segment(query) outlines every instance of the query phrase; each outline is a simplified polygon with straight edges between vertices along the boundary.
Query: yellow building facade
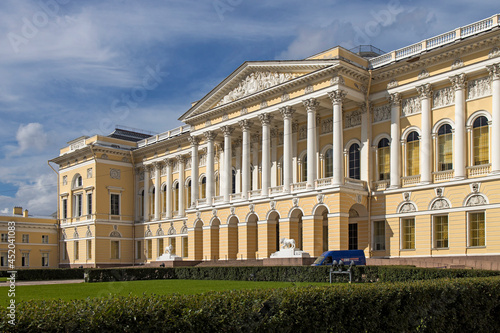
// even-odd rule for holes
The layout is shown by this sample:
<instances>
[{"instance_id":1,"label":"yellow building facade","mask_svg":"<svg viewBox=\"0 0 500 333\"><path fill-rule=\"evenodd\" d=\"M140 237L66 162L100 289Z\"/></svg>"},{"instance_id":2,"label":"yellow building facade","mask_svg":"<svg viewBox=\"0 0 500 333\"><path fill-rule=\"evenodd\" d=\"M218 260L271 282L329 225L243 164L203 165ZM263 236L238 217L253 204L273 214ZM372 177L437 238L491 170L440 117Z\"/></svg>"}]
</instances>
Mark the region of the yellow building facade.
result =
<instances>
[{"instance_id":1,"label":"yellow building facade","mask_svg":"<svg viewBox=\"0 0 500 333\"><path fill-rule=\"evenodd\" d=\"M303 60L245 62L179 118L186 125L152 136L120 128L109 136L82 137L69 142L51 162L59 166L59 190L60 262L62 266L118 266L157 262L167 246L185 263L213 260L232 260L265 259L278 250L281 238L294 239L297 247L315 257L327 250L363 249L369 258L414 259L423 258L443 265L460 258L497 260L500 250L500 43L499 15L385 54L372 47L361 47L352 51L336 47Z\"/></svg>"},{"instance_id":2,"label":"yellow building facade","mask_svg":"<svg viewBox=\"0 0 500 333\"><path fill-rule=\"evenodd\" d=\"M14 207L12 214L4 214L0 215L0 270L10 270L34 268L55 268L59 267L59 245L58 226L56 218L40 217L32 216L28 215L28 210L23 211L22 207Z\"/></svg>"}]
</instances>

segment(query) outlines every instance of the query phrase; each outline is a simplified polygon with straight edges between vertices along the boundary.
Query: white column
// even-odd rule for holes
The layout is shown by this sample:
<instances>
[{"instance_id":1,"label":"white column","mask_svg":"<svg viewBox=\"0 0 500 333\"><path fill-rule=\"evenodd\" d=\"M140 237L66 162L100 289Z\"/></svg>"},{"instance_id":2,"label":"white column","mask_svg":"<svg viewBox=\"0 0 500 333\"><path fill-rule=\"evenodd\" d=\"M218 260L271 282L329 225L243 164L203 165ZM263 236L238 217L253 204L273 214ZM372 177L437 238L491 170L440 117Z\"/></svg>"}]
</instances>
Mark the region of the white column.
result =
<instances>
[{"instance_id":1,"label":"white column","mask_svg":"<svg viewBox=\"0 0 500 333\"><path fill-rule=\"evenodd\" d=\"M431 120L431 104L432 90L430 84L425 84L416 88L420 96L421 108L421 132L419 156L420 166L421 184L427 184L432 183L432 176L431 172L432 168L432 144L431 129L432 125Z\"/></svg>"},{"instance_id":2,"label":"white column","mask_svg":"<svg viewBox=\"0 0 500 333\"><path fill-rule=\"evenodd\" d=\"M366 108L366 104L364 102L361 107L361 136L360 159L360 179L364 181L368 181L369 164L371 160L370 160L369 156L370 152L370 148L368 145L368 139L371 139L371 128L369 120L370 118L371 110Z\"/></svg>"},{"instance_id":3,"label":"white column","mask_svg":"<svg viewBox=\"0 0 500 333\"><path fill-rule=\"evenodd\" d=\"M259 114L259 119L262 124L262 196L268 196L271 181L270 148L270 123L273 117L273 116L267 113Z\"/></svg>"},{"instance_id":4,"label":"white column","mask_svg":"<svg viewBox=\"0 0 500 333\"><path fill-rule=\"evenodd\" d=\"M145 164L144 169L144 203L143 201L144 213L143 220L145 221L149 221L149 192L150 172L150 166Z\"/></svg>"},{"instance_id":5,"label":"white column","mask_svg":"<svg viewBox=\"0 0 500 333\"><path fill-rule=\"evenodd\" d=\"M316 164L317 154L317 138L316 131L317 133L316 120L316 109L319 103L316 99L313 98L303 101L303 103L306 108L307 114L307 188L311 189L314 188L315 181L317 178L317 168Z\"/></svg>"},{"instance_id":6,"label":"white column","mask_svg":"<svg viewBox=\"0 0 500 333\"><path fill-rule=\"evenodd\" d=\"M492 118L491 133L492 131L491 139L491 148L490 152L491 156L492 166L491 172L496 174L500 172L500 104L500 65L498 63L487 67L490 74L492 91Z\"/></svg>"},{"instance_id":7,"label":"white column","mask_svg":"<svg viewBox=\"0 0 500 333\"><path fill-rule=\"evenodd\" d=\"M278 175L277 171L277 142L278 130L276 127L272 127L270 132L271 136L271 187L276 187L278 183L277 179Z\"/></svg>"},{"instance_id":8,"label":"white column","mask_svg":"<svg viewBox=\"0 0 500 333\"><path fill-rule=\"evenodd\" d=\"M189 136L188 139L191 145L191 159L192 157L191 164L191 190L190 207L194 207L199 196L199 151L198 153L199 138Z\"/></svg>"},{"instance_id":9,"label":"white column","mask_svg":"<svg viewBox=\"0 0 500 333\"><path fill-rule=\"evenodd\" d=\"M179 155L175 158L177 158L179 177L178 181L179 181L178 203L178 216L184 216L185 210L185 197L184 193L185 185L185 163L186 159L183 155Z\"/></svg>"},{"instance_id":10,"label":"white column","mask_svg":"<svg viewBox=\"0 0 500 333\"><path fill-rule=\"evenodd\" d=\"M333 105L333 185L342 185L344 180L343 136L342 102L348 93L342 90L338 90L328 93Z\"/></svg>"},{"instance_id":11,"label":"white column","mask_svg":"<svg viewBox=\"0 0 500 333\"><path fill-rule=\"evenodd\" d=\"M155 182L154 203L155 208L154 213L154 219L156 220L160 220L160 202L161 188L160 190L161 185L160 181L161 169L161 163L154 163L155 171Z\"/></svg>"},{"instance_id":12,"label":"white column","mask_svg":"<svg viewBox=\"0 0 500 333\"><path fill-rule=\"evenodd\" d=\"M207 204L212 205L212 199L214 195L214 154L214 140L217 135L213 131L209 131L204 133L207 141L207 147L206 170L206 196L205 194Z\"/></svg>"},{"instance_id":13,"label":"white column","mask_svg":"<svg viewBox=\"0 0 500 333\"><path fill-rule=\"evenodd\" d=\"M291 183L295 183L299 182L299 173L298 152L297 153L298 145L298 137L299 125L297 121L293 121L292 124L292 164L291 168L292 172L292 178Z\"/></svg>"},{"instance_id":14,"label":"white column","mask_svg":"<svg viewBox=\"0 0 500 333\"><path fill-rule=\"evenodd\" d=\"M140 219L140 204L144 204L140 202L142 199L139 192L140 187L139 186L141 168L135 168L135 189L137 189L134 198L136 199L134 200L135 206L135 221L139 221Z\"/></svg>"},{"instance_id":15,"label":"white column","mask_svg":"<svg viewBox=\"0 0 500 333\"><path fill-rule=\"evenodd\" d=\"M290 189L290 185L292 182L292 116L295 111L291 106L288 106L280 108L280 112L282 116L284 123L284 134L283 157L283 171L284 175L283 180L284 191L289 193Z\"/></svg>"},{"instance_id":16,"label":"white column","mask_svg":"<svg viewBox=\"0 0 500 333\"><path fill-rule=\"evenodd\" d=\"M252 163L254 168L252 174L252 190L256 190L259 189L259 163L258 158L259 144L260 136L257 134L255 134L251 136L252 149Z\"/></svg>"},{"instance_id":17,"label":"white column","mask_svg":"<svg viewBox=\"0 0 500 333\"><path fill-rule=\"evenodd\" d=\"M170 158L165 160L166 168L166 199L165 197L166 205L166 218L168 219L172 218L172 170L173 162Z\"/></svg>"},{"instance_id":18,"label":"white column","mask_svg":"<svg viewBox=\"0 0 500 333\"><path fill-rule=\"evenodd\" d=\"M250 189L250 129L253 123L248 120L240 120L239 124L242 130L242 197L247 199L248 192Z\"/></svg>"},{"instance_id":19,"label":"white column","mask_svg":"<svg viewBox=\"0 0 500 333\"><path fill-rule=\"evenodd\" d=\"M225 175L224 171L225 167L224 162L224 143L222 142L220 143L215 144L216 150L218 152L218 156L219 176L219 187L218 196L223 196L225 179Z\"/></svg>"},{"instance_id":20,"label":"white column","mask_svg":"<svg viewBox=\"0 0 500 333\"><path fill-rule=\"evenodd\" d=\"M316 179L322 178L321 177L320 173L321 171L320 150L321 149L320 144L320 133L321 119L318 113L316 115L316 155L315 153L316 161Z\"/></svg>"},{"instance_id":21,"label":"white column","mask_svg":"<svg viewBox=\"0 0 500 333\"><path fill-rule=\"evenodd\" d=\"M234 143L233 147L235 150L235 193L241 193L241 142L241 138L237 138Z\"/></svg>"},{"instance_id":22,"label":"white column","mask_svg":"<svg viewBox=\"0 0 500 333\"><path fill-rule=\"evenodd\" d=\"M389 100L391 104L391 134L390 157L390 188L399 188L401 179L400 172L400 123L401 101L401 97L399 93L395 93L390 95Z\"/></svg>"},{"instance_id":23,"label":"white column","mask_svg":"<svg viewBox=\"0 0 500 333\"><path fill-rule=\"evenodd\" d=\"M455 179L464 179L466 176L466 171L465 166L466 156L465 152L466 146L465 142L466 138L465 133L466 120L465 103L466 75L462 73L463 74L456 75L449 78L455 91L455 118L454 141L453 139L454 147L454 157L453 166Z\"/></svg>"},{"instance_id":24,"label":"white column","mask_svg":"<svg viewBox=\"0 0 500 333\"><path fill-rule=\"evenodd\" d=\"M230 202L230 197L232 186L232 154L231 139L231 135L234 130L234 128L230 126L222 126L221 129L224 135L224 183L222 189L221 194L224 198L224 202Z\"/></svg>"}]
</instances>

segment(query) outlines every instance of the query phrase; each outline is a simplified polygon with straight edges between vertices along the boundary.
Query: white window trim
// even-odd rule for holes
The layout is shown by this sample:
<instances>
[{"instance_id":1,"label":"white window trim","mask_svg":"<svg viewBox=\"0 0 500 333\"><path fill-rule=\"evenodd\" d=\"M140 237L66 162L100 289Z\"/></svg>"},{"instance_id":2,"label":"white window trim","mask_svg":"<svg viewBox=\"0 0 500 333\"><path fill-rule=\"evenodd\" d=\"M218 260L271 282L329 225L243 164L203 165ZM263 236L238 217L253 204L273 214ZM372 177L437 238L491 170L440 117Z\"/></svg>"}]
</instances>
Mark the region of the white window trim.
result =
<instances>
[{"instance_id":1,"label":"white window trim","mask_svg":"<svg viewBox=\"0 0 500 333\"><path fill-rule=\"evenodd\" d=\"M432 250L438 250L449 249L450 244L449 233L449 214L443 213L445 214L435 214L431 215L431 224L432 222L431 229L431 245ZM440 217L442 216L446 216L448 219L448 246L446 247L437 247L436 244L435 233L436 235L435 222L435 217Z\"/></svg>"},{"instance_id":2,"label":"white window trim","mask_svg":"<svg viewBox=\"0 0 500 333\"><path fill-rule=\"evenodd\" d=\"M110 242L110 259L112 260L116 260L121 259L121 241L117 238L115 239L111 239ZM118 242L118 256L117 258L113 258L112 255L112 245L114 241Z\"/></svg>"},{"instance_id":3,"label":"white window trim","mask_svg":"<svg viewBox=\"0 0 500 333\"><path fill-rule=\"evenodd\" d=\"M416 221L416 217L414 216L406 216L400 218L400 251L415 251L417 248L417 234ZM414 223L414 248L410 249L405 249L403 248L404 236L403 238L404 230L402 224L403 220L405 220L406 219L413 219Z\"/></svg>"},{"instance_id":4,"label":"white window trim","mask_svg":"<svg viewBox=\"0 0 500 333\"><path fill-rule=\"evenodd\" d=\"M486 248L487 246L487 227L486 210L470 210L472 211L467 211L466 215L467 223L467 228L466 232L467 236L467 248L470 249L475 249ZM485 240L485 244L480 246L474 246L470 245L471 241L470 240L470 219L469 217L471 213L483 213L484 215L484 223L485 225L484 230Z\"/></svg>"}]
</instances>

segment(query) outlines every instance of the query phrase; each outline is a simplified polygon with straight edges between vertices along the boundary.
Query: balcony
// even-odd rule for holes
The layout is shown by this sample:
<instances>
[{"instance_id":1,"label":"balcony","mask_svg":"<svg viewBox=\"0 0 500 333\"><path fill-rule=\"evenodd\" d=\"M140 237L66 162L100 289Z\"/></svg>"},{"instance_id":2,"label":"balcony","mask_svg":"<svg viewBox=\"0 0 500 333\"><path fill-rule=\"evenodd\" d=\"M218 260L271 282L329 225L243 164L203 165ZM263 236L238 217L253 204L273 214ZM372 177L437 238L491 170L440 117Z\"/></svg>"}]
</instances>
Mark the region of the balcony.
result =
<instances>
[{"instance_id":1,"label":"balcony","mask_svg":"<svg viewBox=\"0 0 500 333\"><path fill-rule=\"evenodd\" d=\"M448 181L454 178L454 170L448 170L444 171L434 172L432 173L434 182L439 182Z\"/></svg>"},{"instance_id":2,"label":"balcony","mask_svg":"<svg viewBox=\"0 0 500 333\"><path fill-rule=\"evenodd\" d=\"M359 179L354 179L346 177L344 179L344 183L345 185L349 185L362 188L362 189L366 189L367 186L366 181L358 180Z\"/></svg>"},{"instance_id":3,"label":"balcony","mask_svg":"<svg viewBox=\"0 0 500 333\"><path fill-rule=\"evenodd\" d=\"M248 197L251 198L260 197L262 194L262 190L260 189L255 189L257 190L252 190L248 192Z\"/></svg>"},{"instance_id":4,"label":"balcony","mask_svg":"<svg viewBox=\"0 0 500 333\"><path fill-rule=\"evenodd\" d=\"M197 206L203 205L207 205L207 199L205 198L199 198L201 199L197 199L196 204L197 202Z\"/></svg>"},{"instance_id":5,"label":"balcony","mask_svg":"<svg viewBox=\"0 0 500 333\"><path fill-rule=\"evenodd\" d=\"M244 198L242 198L242 193L233 193L235 194L231 194L230 197L231 202L236 200L240 200Z\"/></svg>"},{"instance_id":6,"label":"balcony","mask_svg":"<svg viewBox=\"0 0 500 333\"><path fill-rule=\"evenodd\" d=\"M213 204L220 203L224 202L224 197L222 196L216 196L214 197L213 198Z\"/></svg>"},{"instance_id":7,"label":"balcony","mask_svg":"<svg viewBox=\"0 0 500 333\"><path fill-rule=\"evenodd\" d=\"M372 186L374 191L382 191L387 189L390 185L390 181L388 180L380 180L378 181L374 181Z\"/></svg>"},{"instance_id":8,"label":"balcony","mask_svg":"<svg viewBox=\"0 0 500 333\"><path fill-rule=\"evenodd\" d=\"M420 182L421 175L419 174L420 175L416 175L404 177L401 178L403 187L408 186L419 184Z\"/></svg>"},{"instance_id":9,"label":"balcony","mask_svg":"<svg viewBox=\"0 0 500 333\"><path fill-rule=\"evenodd\" d=\"M302 190L306 190L307 186L307 182L299 182L297 183L292 183L291 186L291 191L293 192Z\"/></svg>"},{"instance_id":10,"label":"balcony","mask_svg":"<svg viewBox=\"0 0 500 333\"><path fill-rule=\"evenodd\" d=\"M334 177L327 177L329 178L325 178L317 179L316 182L316 188L323 188L327 187L332 186L333 178Z\"/></svg>"},{"instance_id":11,"label":"balcony","mask_svg":"<svg viewBox=\"0 0 500 333\"><path fill-rule=\"evenodd\" d=\"M273 195L282 193L283 191L283 187L282 185L280 186L270 187L269 190L269 195Z\"/></svg>"},{"instance_id":12,"label":"balcony","mask_svg":"<svg viewBox=\"0 0 500 333\"><path fill-rule=\"evenodd\" d=\"M470 178L478 177L479 176L483 176L489 174L491 171L491 163L487 164L483 164L481 165L471 166L466 168L467 172L467 176Z\"/></svg>"}]
</instances>

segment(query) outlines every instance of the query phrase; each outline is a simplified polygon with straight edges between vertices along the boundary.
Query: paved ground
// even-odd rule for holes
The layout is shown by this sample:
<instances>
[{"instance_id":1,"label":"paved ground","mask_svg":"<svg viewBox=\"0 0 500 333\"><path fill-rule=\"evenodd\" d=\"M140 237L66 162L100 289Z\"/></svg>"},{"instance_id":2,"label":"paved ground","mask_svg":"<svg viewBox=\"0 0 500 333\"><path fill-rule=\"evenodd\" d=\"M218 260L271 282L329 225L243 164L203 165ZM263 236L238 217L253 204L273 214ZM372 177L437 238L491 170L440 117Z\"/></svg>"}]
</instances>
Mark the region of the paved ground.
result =
<instances>
[{"instance_id":1,"label":"paved ground","mask_svg":"<svg viewBox=\"0 0 500 333\"><path fill-rule=\"evenodd\" d=\"M37 285L61 284L63 284L84 283L84 279L76 279L78 280L72 279L74 280L58 280L38 281L16 281L16 286ZM8 285L7 284L7 282L3 281L1 282L0 283L0 287Z\"/></svg>"}]
</instances>

